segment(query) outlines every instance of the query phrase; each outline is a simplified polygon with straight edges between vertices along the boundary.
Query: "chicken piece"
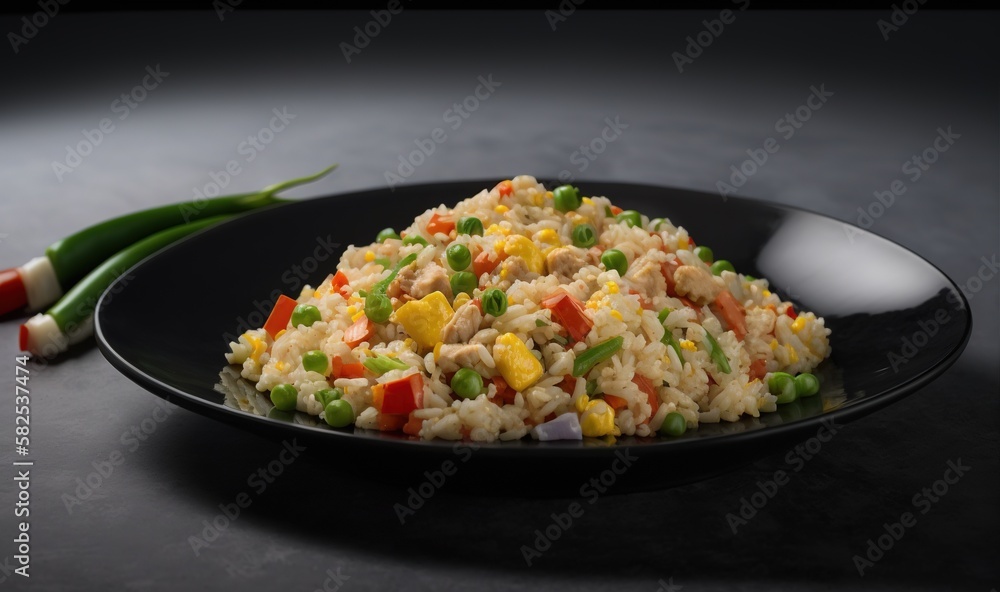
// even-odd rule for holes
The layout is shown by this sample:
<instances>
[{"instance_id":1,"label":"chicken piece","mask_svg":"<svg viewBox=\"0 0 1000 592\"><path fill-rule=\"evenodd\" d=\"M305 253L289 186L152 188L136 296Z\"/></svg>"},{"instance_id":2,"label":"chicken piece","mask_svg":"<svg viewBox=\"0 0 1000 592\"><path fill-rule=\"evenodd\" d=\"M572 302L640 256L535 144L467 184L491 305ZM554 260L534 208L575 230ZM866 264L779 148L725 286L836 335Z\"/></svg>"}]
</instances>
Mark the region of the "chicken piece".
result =
<instances>
[{"instance_id":1,"label":"chicken piece","mask_svg":"<svg viewBox=\"0 0 1000 592\"><path fill-rule=\"evenodd\" d=\"M659 263L645 258L641 258L636 260L626 274L626 279L631 283L632 287L648 300L666 293L666 283Z\"/></svg>"},{"instance_id":2,"label":"chicken piece","mask_svg":"<svg viewBox=\"0 0 1000 592\"><path fill-rule=\"evenodd\" d=\"M387 288L386 293L390 298L400 298L410 294L416 276L416 272L414 266L410 265L399 271L396 277Z\"/></svg>"},{"instance_id":3,"label":"chicken piece","mask_svg":"<svg viewBox=\"0 0 1000 592\"><path fill-rule=\"evenodd\" d=\"M531 271L526 261L521 256L511 256L506 259L503 264L503 268L506 272L506 276L500 276L512 283L518 280L527 281L531 281L538 278L538 274Z\"/></svg>"},{"instance_id":4,"label":"chicken piece","mask_svg":"<svg viewBox=\"0 0 1000 592\"><path fill-rule=\"evenodd\" d=\"M483 317L477 306L469 302L460 307L455 313L451 319L442 329L442 342L446 344L464 343L469 341L477 332L482 321Z\"/></svg>"},{"instance_id":5,"label":"chicken piece","mask_svg":"<svg viewBox=\"0 0 1000 592\"><path fill-rule=\"evenodd\" d=\"M675 290L678 295L685 296L696 303L702 306L711 302L722 289L714 280L714 276L704 270L694 266L682 265L674 272Z\"/></svg>"},{"instance_id":6,"label":"chicken piece","mask_svg":"<svg viewBox=\"0 0 1000 592\"><path fill-rule=\"evenodd\" d=\"M449 277L447 271L442 267L435 263L430 263L417 273L416 277L413 281L409 293L414 299L420 299L434 292L439 291L444 294L447 299L451 301L453 294L450 285Z\"/></svg>"},{"instance_id":7,"label":"chicken piece","mask_svg":"<svg viewBox=\"0 0 1000 592\"><path fill-rule=\"evenodd\" d=\"M480 350L481 344L445 344L441 346L439 356L436 362L439 367L446 373L457 372L460 368L473 366L481 361Z\"/></svg>"},{"instance_id":8,"label":"chicken piece","mask_svg":"<svg viewBox=\"0 0 1000 592\"><path fill-rule=\"evenodd\" d=\"M574 275L584 266L588 264L586 257L586 251L577 247L559 247L550 251L546 257L547 267L549 273L555 275L561 283L568 283L572 281Z\"/></svg>"}]
</instances>

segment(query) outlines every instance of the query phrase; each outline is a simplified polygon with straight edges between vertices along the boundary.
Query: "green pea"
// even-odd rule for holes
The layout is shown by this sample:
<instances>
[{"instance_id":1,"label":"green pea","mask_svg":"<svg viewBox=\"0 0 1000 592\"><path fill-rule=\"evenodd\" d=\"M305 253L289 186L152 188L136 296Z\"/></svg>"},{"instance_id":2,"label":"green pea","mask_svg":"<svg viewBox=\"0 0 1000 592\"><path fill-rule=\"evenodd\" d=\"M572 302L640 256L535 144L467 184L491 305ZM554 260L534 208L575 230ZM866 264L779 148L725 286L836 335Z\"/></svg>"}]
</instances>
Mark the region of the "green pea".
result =
<instances>
[{"instance_id":1,"label":"green pea","mask_svg":"<svg viewBox=\"0 0 1000 592\"><path fill-rule=\"evenodd\" d=\"M623 223L630 227L634 227L638 226L641 227L642 223L640 213L634 210L624 210L616 216L616 222Z\"/></svg>"},{"instance_id":2,"label":"green pea","mask_svg":"<svg viewBox=\"0 0 1000 592\"><path fill-rule=\"evenodd\" d=\"M317 307L310 305L299 304L294 309L291 318L292 327L297 327L301 325L308 327L317 322L322 320L321 314Z\"/></svg>"},{"instance_id":3,"label":"green pea","mask_svg":"<svg viewBox=\"0 0 1000 592\"><path fill-rule=\"evenodd\" d=\"M303 368L308 371L316 372L325 375L329 366L329 360L326 354L319 350L313 350L304 354L302 360Z\"/></svg>"},{"instance_id":4,"label":"green pea","mask_svg":"<svg viewBox=\"0 0 1000 592\"><path fill-rule=\"evenodd\" d=\"M475 275L471 272L466 271L462 271L452 275L450 279L450 283L453 294L456 295L463 292L468 294L471 296L473 292L478 286L478 281Z\"/></svg>"},{"instance_id":5,"label":"green pea","mask_svg":"<svg viewBox=\"0 0 1000 592\"><path fill-rule=\"evenodd\" d=\"M292 411L296 409L298 392L296 388L290 384L279 384L273 388L270 394L270 398L275 407L282 411Z\"/></svg>"},{"instance_id":6,"label":"green pea","mask_svg":"<svg viewBox=\"0 0 1000 592\"><path fill-rule=\"evenodd\" d=\"M325 420L331 427L340 428L350 425L354 422L354 410L349 402L341 398L330 401L324 408L324 414Z\"/></svg>"},{"instance_id":7,"label":"green pea","mask_svg":"<svg viewBox=\"0 0 1000 592\"><path fill-rule=\"evenodd\" d=\"M714 259L714 254L711 248L704 246L697 246L693 251L696 256L701 260L706 263L711 263Z\"/></svg>"},{"instance_id":8,"label":"green pea","mask_svg":"<svg viewBox=\"0 0 1000 592\"><path fill-rule=\"evenodd\" d=\"M558 187L553 190L554 203L555 209L563 213L578 209L582 203L578 189L568 185L564 185Z\"/></svg>"},{"instance_id":9,"label":"green pea","mask_svg":"<svg viewBox=\"0 0 1000 592\"><path fill-rule=\"evenodd\" d=\"M384 243L387 239L400 239L399 233L398 235L393 228L389 227L382 230L378 233L376 238L376 242L380 243Z\"/></svg>"},{"instance_id":10,"label":"green pea","mask_svg":"<svg viewBox=\"0 0 1000 592\"><path fill-rule=\"evenodd\" d=\"M345 393L339 388L325 388L314 393L315 399L325 408L330 401L341 399Z\"/></svg>"},{"instance_id":11,"label":"green pea","mask_svg":"<svg viewBox=\"0 0 1000 592\"><path fill-rule=\"evenodd\" d=\"M492 288L485 291L481 297L482 306L485 313L494 317L498 317L504 314L508 307L508 302L506 294L501 290L497 288Z\"/></svg>"},{"instance_id":12,"label":"green pea","mask_svg":"<svg viewBox=\"0 0 1000 592\"><path fill-rule=\"evenodd\" d=\"M391 300L383 291L373 291L368 294L365 299L365 308L364 306L365 315L369 320L375 323L384 323L389 319L393 311Z\"/></svg>"},{"instance_id":13,"label":"green pea","mask_svg":"<svg viewBox=\"0 0 1000 592\"><path fill-rule=\"evenodd\" d=\"M582 248L589 248L596 244L597 240L596 229L590 224L585 223L575 227L572 232L572 238L574 246Z\"/></svg>"},{"instance_id":14,"label":"green pea","mask_svg":"<svg viewBox=\"0 0 1000 592\"><path fill-rule=\"evenodd\" d=\"M429 245L428 244L427 240L420 236L415 234L410 234L405 237L402 240L403 245L408 245L419 244L425 246Z\"/></svg>"},{"instance_id":15,"label":"green pea","mask_svg":"<svg viewBox=\"0 0 1000 592\"><path fill-rule=\"evenodd\" d=\"M608 249L601 255L601 262L603 263L607 270L614 270L618 271L619 275L623 277L627 271L628 265L627 259L625 255L622 251L615 249Z\"/></svg>"},{"instance_id":16,"label":"green pea","mask_svg":"<svg viewBox=\"0 0 1000 592\"><path fill-rule=\"evenodd\" d=\"M456 271L462 271L469 267L472 261L471 251L463 244L454 243L446 249L446 259L449 266Z\"/></svg>"},{"instance_id":17,"label":"green pea","mask_svg":"<svg viewBox=\"0 0 1000 592\"><path fill-rule=\"evenodd\" d=\"M483 235L484 229L482 222L479 218L472 216L466 216L468 217L463 217L456 223L456 229L458 234L477 235Z\"/></svg>"},{"instance_id":18,"label":"green pea","mask_svg":"<svg viewBox=\"0 0 1000 592\"><path fill-rule=\"evenodd\" d=\"M776 403L780 404L786 404L795 401L797 397L797 391L794 379L790 374L783 372L777 372L772 374L768 381L768 388L770 393L777 397Z\"/></svg>"},{"instance_id":19,"label":"green pea","mask_svg":"<svg viewBox=\"0 0 1000 592\"><path fill-rule=\"evenodd\" d=\"M736 272L731 262L727 260L718 260L711 264L710 268L713 275L720 276L723 271Z\"/></svg>"},{"instance_id":20,"label":"green pea","mask_svg":"<svg viewBox=\"0 0 1000 592\"><path fill-rule=\"evenodd\" d=\"M818 393L820 386L819 381L816 376L810 373L801 373L794 378L794 380L796 391L798 397L807 397L812 396Z\"/></svg>"},{"instance_id":21,"label":"green pea","mask_svg":"<svg viewBox=\"0 0 1000 592\"><path fill-rule=\"evenodd\" d=\"M466 399L474 399L482 392L483 384L483 379L477 372L468 368L461 368L456 372L451 381L450 385L455 394Z\"/></svg>"},{"instance_id":22,"label":"green pea","mask_svg":"<svg viewBox=\"0 0 1000 592\"><path fill-rule=\"evenodd\" d=\"M687 422L683 415L678 412L671 412L666 415L659 429L660 435L677 437L683 435L687 429Z\"/></svg>"},{"instance_id":23,"label":"green pea","mask_svg":"<svg viewBox=\"0 0 1000 592\"><path fill-rule=\"evenodd\" d=\"M651 231L659 231L661 227L667 225L668 221L663 218L656 218L652 220L651 219L648 226Z\"/></svg>"}]
</instances>

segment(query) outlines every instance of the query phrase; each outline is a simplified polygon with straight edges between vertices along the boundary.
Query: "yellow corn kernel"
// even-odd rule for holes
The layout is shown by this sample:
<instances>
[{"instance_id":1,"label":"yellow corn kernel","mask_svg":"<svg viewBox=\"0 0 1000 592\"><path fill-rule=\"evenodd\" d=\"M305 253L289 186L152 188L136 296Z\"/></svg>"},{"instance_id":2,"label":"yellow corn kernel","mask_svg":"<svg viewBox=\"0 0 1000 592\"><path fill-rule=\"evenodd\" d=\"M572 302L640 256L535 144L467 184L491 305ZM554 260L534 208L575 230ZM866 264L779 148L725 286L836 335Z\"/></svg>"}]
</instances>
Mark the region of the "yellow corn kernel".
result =
<instances>
[{"instance_id":1,"label":"yellow corn kernel","mask_svg":"<svg viewBox=\"0 0 1000 592\"><path fill-rule=\"evenodd\" d=\"M365 301L361 298L352 294L349 298L347 302L354 303L360 303Z\"/></svg>"},{"instance_id":2,"label":"yellow corn kernel","mask_svg":"<svg viewBox=\"0 0 1000 592\"><path fill-rule=\"evenodd\" d=\"M581 415L580 420L583 435L587 437L600 437L611 434L615 431L614 417L615 417L614 409L603 400L595 400L589 402Z\"/></svg>"},{"instance_id":3,"label":"yellow corn kernel","mask_svg":"<svg viewBox=\"0 0 1000 592\"><path fill-rule=\"evenodd\" d=\"M500 279L506 279L508 272L506 266L505 266L501 268L499 275Z\"/></svg>"},{"instance_id":4,"label":"yellow corn kernel","mask_svg":"<svg viewBox=\"0 0 1000 592\"><path fill-rule=\"evenodd\" d=\"M518 256L522 258L527 265L529 270L535 273L541 274L545 274L545 259L542 253L536 246L532 240L522 235L513 235L508 238L503 249L506 254L510 256Z\"/></svg>"},{"instance_id":5,"label":"yellow corn kernel","mask_svg":"<svg viewBox=\"0 0 1000 592\"><path fill-rule=\"evenodd\" d=\"M678 250L684 250L688 249L689 243L688 238L686 237L682 237L678 238Z\"/></svg>"},{"instance_id":6,"label":"yellow corn kernel","mask_svg":"<svg viewBox=\"0 0 1000 592\"><path fill-rule=\"evenodd\" d=\"M499 214L504 214L509 211L509 207L506 206L501 204L502 205L497 205L494 209L495 212Z\"/></svg>"},{"instance_id":7,"label":"yellow corn kernel","mask_svg":"<svg viewBox=\"0 0 1000 592\"><path fill-rule=\"evenodd\" d=\"M694 343L690 340L684 339L679 342L680 347L689 351L696 351L696 347Z\"/></svg>"},{"instance_id":8,"label":"yellow corn kernel","mask_svg":"<svg viewBox=\"0 0 1000 592\"><path fill-rule=\"evenodd\" d=\"M554 245L561 245L562 243L559 234L555 230L548 228L539 231L535 237L539 242Z\"/></svg>"},{"instance_id":9,"label":"yellow corn kernel","mask_svg":"<svg viewBox=\"0 0 1000 592\"><path fill-rule=\"evenodd\" d=\"M284 362L280 360L276 362L275 367L277 370L282 372L286 370L287 366L288 365Z\"/></svg>"},{"instance_id":10,"label":"yellow corn kernel","mask_svg":"<svg viewBox=\"0 0 1000 592\"><path fill-rule=\"evenodd\" d=\"M769 298L771 296L771 292L769 290L765 289L762 292L762 293L765 298Z\"/></svg>"},{"instance_id":11,"label":"yellow corn kernel","mask_svg":"<svg viewBox=\"0 0 1000 592\"><path fill-rule=\"evenodd\" d=\"M319 290L315 290L313 294L313 297L318 299L321 295L321 293Z\"/></svg>"},{"instance_id":12,"label":"yellow corn kernel","mask_svg":"<svg viewBox=\"0 0 1000 592\"><path fill-rule=\"evenodd\" d=\"M582 200L583 203L587 205L593 205L594 203L592 199L588 197L583 197Z\"/></svg>"},{"instance_id":13,"label":"yellow corn kernel","mask_svg":"<svg viewBox=\"0 0 1000 592\"><path fill-rule=\"evenodd\" d=\"M440 358L440 354L443 344L442 342L438 342L434 347L433 352L433 358L436 363Z\"/></svg>"},{"instance_id":14,"label":"yellow corn kernel","mask_svg":"<svg viewBox=\"0 0 1000 592\"><path fill-rule=\"evenodd\" d=\"M583 413L587 407L587 406L590 401L589 395L583 394L575 401L575 408L578 413Z\"/></svg>"},{"instance_id":15,"label":"yellow corn kernel","mask_svg":"<svg viewBox=\"0 0 1000 592\"><path fill-rule=\"evenodd\" d=\"M454 298L453 303L453 309L457 310L462 306L467 303L471 300L471 296L465 292L461 292Z\"/></svg>"},{"instance_id":16,"label":"yellow corn kernel","mask_svg":"<svg viewBox=\"0 0 1000 592\"><path fill-rule=\"evenodd\" d=\"M510 234L510 230L509 229L498 224L491 224L486 230L485 232L487 235L492 234L500 234L506 236Z\"/></svg>"},{"instance_id":17,"label":"yellow corn kernel","mask_svg":"<svg viewBox=\"0 0 1000 592\"><path fill-rule=\"evenodd\" d=\"M408 349L412 349L413 341L411 338L407 337L403 342L404 346Z\"/></svg>"},{"instance_id":18,"label":"yellow corn kernel","mask_svg":"<svg viewBox=\"0 0 1000 592\"><path fill-rule=\"evenodd\" d=\"M792 322L791 327L792 331L796 333L800 332L805 326L806 320L804 316L800 315Z\"/></svg>"},{"instance_id":19,"label":"yellow corn kernel","mask_svg":"<svg viewBox=\"0 0 1000 592\"><path fill-rule=\"evenodd\" d=\"M607 289L610 294L615 294L619 293L619 287L617 283L610 281L605 284Z\"/></svg>"},{"instance_id":20,"label":"yellow corn kernel","mask_svg":"<svg viewBox=\"0 0 1000 592\"><path fill-rule=\"evenodd\" d=\"M620 321L623 321L623 317L621 313L620 312L616 310L612 310L610 313L611 316Z\"/></svg>"},{"instance_id":21,"label":"yellow corn kernel","mask_svg":"<svg viewBox=\"0 0 1000 592\"><path fill-rule=\"evenodd\" d=\"M367 250L364 256L364 260L367 262L371 262L374 261L376 257L374 252L370 250Z\"/></svg>"},{"instance_id":22,"label":"yellow corn kernel","mask_svg":"<svg viewBox=\"0 0 1000 592\"><path fill-rule=\"evenodd\" d=\"M772 339L769 345L771 350L774 351L778 348L779 344L777 340L778 339Z\"/></svg>"},{"instance_id":23,"label":"yellow corn kernel","mask_svg":"<svg viewBox=\"0 0 1000 592\"><path fill-rule=\"evenodd\" d=\"M554 195L552 191L546 191L545 193L545 197L551 199L552 199Z\"/></svg>"},{"instance_id":24,"label":"yellow corn kernel","mask_svg":"<svg viewBox=\"0 0 1000 592\"><path fill-rule=\"evenodd\" d=\"M454 312L446 297L438 290L421 299L410 301L401 306L395 313L395 321L402 324L407 334L413 338L418 345L426 349L432 349L440 340L441 332L443 328L452 317Z\"/></svg>"},{"instance_id":25,"label":"yellow corn kernel","mask_svg":"<svg viewBox=\"0 0 1000 592\"><path fill-rule=\"evenodd\" d=\"M353 315L357 312L358 308L352 305L347 307L346 311L348 314L353 316Z\"/></svg>"},{"instance_id":26,"label":"yellow corn kernel","mask_svg":"<svg viewBox=\"0 0 1000 592\"><path fill-rule=\"evenodd\" d=\"M594 309L596 310L599 306L599 303L596 301L591 299L587 301L585 305L587 308Z\"/></svg>"},{"instance_id":27,"label":"yellow corn kernel","mask_svg":"<svg viewBox=\"0 0 1000 592\"><path fill-rule=\"evenodd\" d=\"M497 367L506 382L516 391L523 391L535 383L544 374L544 369L540 361L533 355L524 342L513 333L505 333L496 338L493 351L493 356Z\"/></svg>"},{"instance_id":28,"label":"yellow corn kernel","mask_svg":"<svg viewBox=\"0 0 1000 592\"><path fill-rule=\"evenodd\" d=\"M361 310L351 316L351 320L356 322L357 320L363 316L364 316L364 312L365 311Z\"/></svg>"},{"instance_id":29,"label":"yellow corn kernel","mask_svg":"<svg viewBox=\"0 0 1000 592\"><path fill-rule=\"evenodd\" d=\"M789 344L786 348L788 352L789 358L790 363L796 363L799 361L799 357L797 353L794 348Z\"/></svg>"},{"instance_id":30,"label":"yellow corn kernel","mask_svg":"<svg viewBox=\"0 0 1000 592\"><path fill-rule=\"evenodd\" d=\"M253 349L250 357L254 362L258 362L261 355L265 352L267 347L264 341L248 334L244 334Z\"/></svg>"},{"instance_id":31,"label":"yellow corn kernel","mask_svg":"<svg viewBox=\"0 0 1000 592\"><path fill-rule=\"evenodd\" d=\"M533 201L536 206L540 207L543 205L544 201L544 195L541 193L535 193L533 196Z\"/></svg>"},{"instance_id":32,"label":"yellow corn kernel","mask_svg":"<svg viewBox=\"0 0 1000 592\"><path fill-rule=\"evenodd\" d=\"M283 329L281 330L275 334L275 339L277 339L279 338L287 332L287 330L285 329Z\"/></svg>"}]
</instances>

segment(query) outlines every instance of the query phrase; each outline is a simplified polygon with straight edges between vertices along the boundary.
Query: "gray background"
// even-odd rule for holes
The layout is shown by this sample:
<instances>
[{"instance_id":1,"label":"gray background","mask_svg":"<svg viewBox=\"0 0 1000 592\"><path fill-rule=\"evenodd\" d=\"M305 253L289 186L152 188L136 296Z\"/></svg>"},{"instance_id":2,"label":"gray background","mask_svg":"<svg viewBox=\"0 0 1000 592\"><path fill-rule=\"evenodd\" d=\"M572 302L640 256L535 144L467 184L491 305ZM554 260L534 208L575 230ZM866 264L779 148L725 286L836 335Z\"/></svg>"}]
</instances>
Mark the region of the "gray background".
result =
<instances>
[{"instance_id":1,"label":"gray background","mask_svg":"<svg viewBox=\"0 0 1000 592\"><path fill-rule=\"evenodd\" d=\"M215 13L59 14L17 51L0 46L4 82L0 106L0 253L3 266L21 264L60 237L112 215L190 198L233 158L242 164L226 191L247 191L339 162L342 168L318 184L289 193L303 197L386 185L385 173L444 121L447 110L473 93L481 75L501 84L404 182L408 183L529 173L551 180L565 169L578 177L669 185L710 191L769 136L782 146L737 193L811 209L852 223L895 178L908 188L870 229L917 252L963 285L998 251L998 141L995 15L920 11L884 40L876 21L890 18L890 8L860 13L740 13L681 74L671 58L719 12L621 13L576 11L552 30L544 12L455 14L404 9L348 64L340 47L373 17L366 13L263 13L237 9L220 20ZM998 585L998 283L995 276L971 297L975 330L966 352L942 378L897 404L844 428L735 536L724 518L777 470L792 468L781 453L715 479L667 491L601 498L530 568L518 550L572 500L491 499L439 492L403 527L391 509L407 492L339 474L318 460L337 451L308 450L208 547L195 556L187 540L247 487L247 476L277 456L281 445L175 408L161 423L150 420L159 401L116 372L92 345L32 374L31 581L0 568L0 587L30 589L322 589L329 570L340 572L348 589L663 589L670 582L685 589L995 589ZM943 476L948 460L972 467L862 578L851 560L912 506L911 497ZM107 116L116 127L74 171L58 179L51 164ZM774 122L803 103L815 84L835 94L788 141L777 136ZM910 182L900 168L948 126L961 136L919 180ZM296 116L251 163L238 150L239 143L268 124L274 107ZM170 75L122 120L111 104L158 64ZM92 495L68 511L63 498L116 450L125 459ZM584 171L570 158L616 117L629 127ZM13 556L13 469L0 483L0 558ZM2 320L0 377L12 397L18 316ZM13 460L13 408L10 396L0 415L3 460ZM125 433L145 421L156 430L135 447ZM4 16L0 32L20 30L19 17Z\"/></svg>"}]
</instances>

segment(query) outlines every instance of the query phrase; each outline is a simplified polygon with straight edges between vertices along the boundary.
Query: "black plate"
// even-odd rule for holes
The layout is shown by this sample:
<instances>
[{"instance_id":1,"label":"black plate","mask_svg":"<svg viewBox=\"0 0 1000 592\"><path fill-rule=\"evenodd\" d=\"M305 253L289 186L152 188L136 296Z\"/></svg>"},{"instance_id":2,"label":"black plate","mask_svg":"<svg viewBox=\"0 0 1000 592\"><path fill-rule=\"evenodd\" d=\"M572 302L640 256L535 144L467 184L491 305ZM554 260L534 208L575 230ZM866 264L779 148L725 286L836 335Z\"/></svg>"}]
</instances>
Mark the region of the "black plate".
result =
<instances>
[{"instance_id":1,"label":"black plate","mask_svg":"<svg viewBox=\"0 0 1000 592\"><path fill-rule=\"evenodd\" d=\"M266 398L249 404L259 413L243 411L217 389L229 341L246 329L261 326L279 292L296 295L303 280L316 285L333 269L345 245L369 243L381 227L406 227L415 215L440 203L451 204L493 185L496 181L469 181L421 185L332 196L252 212L190 237L148 258L117 280L101 298L96 315L96 333L102 352L117 369L151 392L190 410L280 439L295 438L334 452L338 468L416 486L444 467L449 469L449 488L468 487L483 493L519 493L526 496L577 493L592 477L615 481L614 492L660 488L704 478L818 435L894 402L938 377L962 353L971 331L971 310L955 284L932 264L897 244L842 222L793 208L747 199L720 200L716 195L645 185L599 182L578 182L584 194L609 196L619 206L670 219L742 272L769 279L777 294L824 317L831 330L832 357L818 371L824 384L819 396L779 407L779 411L731 424L704 425L677 439L622 438L612 446L597 441L539 443L529 440L479 445L419 441L365 430L335 430L304 415L268 412Z\"/></svg>"}]
</instances>

